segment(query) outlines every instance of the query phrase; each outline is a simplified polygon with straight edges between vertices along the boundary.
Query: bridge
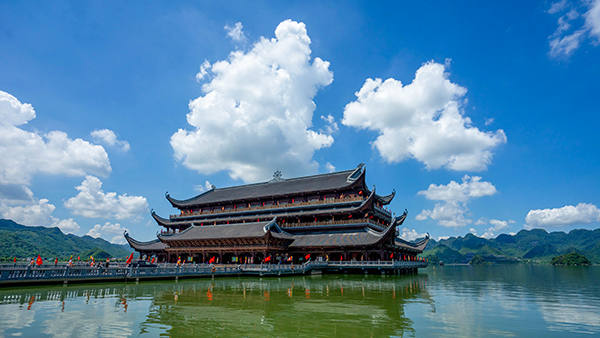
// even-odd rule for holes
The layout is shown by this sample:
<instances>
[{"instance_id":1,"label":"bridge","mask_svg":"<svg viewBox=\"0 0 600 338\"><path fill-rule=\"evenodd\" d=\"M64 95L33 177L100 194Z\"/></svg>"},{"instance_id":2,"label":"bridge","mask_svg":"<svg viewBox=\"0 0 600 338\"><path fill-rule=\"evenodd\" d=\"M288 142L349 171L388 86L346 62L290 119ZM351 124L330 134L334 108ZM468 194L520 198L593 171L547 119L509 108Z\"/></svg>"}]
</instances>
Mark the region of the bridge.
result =
<instances>
[{"instance_id":1,"label":"bridge","mask_svg":"<svg viewBox=\"0 0 600 338\"><path fill-rule=\"evenodd\" d=\"M323 261L310 261L303 264L250 264L230 265L186 264L179 266L175 264L160 264L155 267L135 267L131 265L127 266L123 264L106 267L93 267L85 265L65 265L37 266L10 264L0 265L0 286L16 286L38 284L61 284L90 282L131 281L164 279L195 278L229 276L286 276L331 273L371 274L411 274L418 273L418 268L424 268L429 263L420 261L341 261L337 262Z\"/></svg>"}]
</instances>

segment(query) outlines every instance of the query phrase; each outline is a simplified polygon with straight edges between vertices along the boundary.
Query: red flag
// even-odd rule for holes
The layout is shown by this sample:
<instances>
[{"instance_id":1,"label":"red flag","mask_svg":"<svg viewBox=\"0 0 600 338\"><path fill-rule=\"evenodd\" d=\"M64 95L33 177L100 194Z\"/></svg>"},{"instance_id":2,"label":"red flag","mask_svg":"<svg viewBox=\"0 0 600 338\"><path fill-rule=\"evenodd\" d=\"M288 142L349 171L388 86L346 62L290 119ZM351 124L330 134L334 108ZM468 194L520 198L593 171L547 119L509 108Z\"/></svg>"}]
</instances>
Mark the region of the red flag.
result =
<instances>
[{"instance_id":1,"label":"red flag","mask_svg":"<svg viewBox=\"0 0 600 338\"><path fill-rule=\"evenodd\" d=\"M155 257L153 257L152 256L151 263L154 263L155 259Z\"/></svg>"},{"instance_id":2,"label":"red flag","mask_svg":"<svg viewBox=\"0 0 600 338\"><path fill-rule=\"evenodd\" d=\"M215 256L214 256L209 259L209 263L214 263L215 259Z\"/></svg>"},{"instance_id":3,"label":"red flag","mask_svg":"<svg viewBox=\"0 0 600 338\"><path fill-rule=\"evenodd\" d=\"M308 254L305 256L305 260L311 259L310 258L310 254Z\"/></svg>"},{"instance_id":4,"label":"red flag","mask_svg":"<svg viewBox=\"0 0 600 338\"><path fill-rule=\"evenodd\" d=\"M17 262L17 258L15 256L14 261L15 264Z\"/></svg>"},{"instance_id":5,"label":"red flag","mask_svg":"<svg viewBox=\"0 0 600 338\"><path fill-rule=\"evenodd\" d=\"M271 259L271 255L269 255L269 256L265 258L265 262L269 262Z\"/></svg>"},{"instance_id":6,"label":"red flag","mask_svg":"<svg viewBox=\"0 0 600 338\"><path fill-rule=\"evenodd\" d=\"M392 253L391 252L390 259L392 259L394 254Z\"/></svg>"},{"instance_id":7,"label":"red flag","mask_svg":"<svg viewBox=\"0 0 600 338\"><path fill-rule=\"evenodd\" d=\"M133 259L133 254L132 252L126 261L126 264L131 264L131 263Z\"/></svg>"},{"instance_id":8,"label":"red flag","mask_svg":"<svg viewBox=\"0 0 600 338\"><path fill-rule=\"evenodd\" d=\"M38 255L38 257L36 261L36 263L38 266L43 264L43 262L40 255Z\"/></svg>"}]
</instances>

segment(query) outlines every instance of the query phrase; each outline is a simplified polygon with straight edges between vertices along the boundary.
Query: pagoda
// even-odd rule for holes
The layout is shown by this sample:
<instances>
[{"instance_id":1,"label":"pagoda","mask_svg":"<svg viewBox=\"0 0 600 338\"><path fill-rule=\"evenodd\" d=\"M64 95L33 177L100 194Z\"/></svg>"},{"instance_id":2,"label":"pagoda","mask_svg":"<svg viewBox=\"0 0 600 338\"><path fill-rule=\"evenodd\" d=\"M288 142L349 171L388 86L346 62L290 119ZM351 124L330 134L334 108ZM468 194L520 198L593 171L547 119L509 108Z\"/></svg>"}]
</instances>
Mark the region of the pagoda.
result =
<instances>
[{"instance_id":1,"label":"pagoda","mask_svg":"<svg viewBox=\"0 0 600 338\"><path fill-rule=\"evenodd\" d=\"M397 217L386 208L395 196L395 191L385 196L376 194L375 187L369 189L365 181L366 169L362 162L355 169L303 177L286 179L277 170L271 180L266 182L221 188L214 187L194 197L184 200L175 199L166 192L166 199L180 212L165 219L152 211L152 216L162 229L157 235L157 239L149 242L139 242L125 233L125 237L131 247L143 256L155 256L159 262L175 262L180 259L200 263L300 263L309 260L346 261L350 260L367 261L413 260L425 247L428 237L416 243L408 242L398 237L398 227L406 220L407 212Z\"/></svg>"}]
</instances>

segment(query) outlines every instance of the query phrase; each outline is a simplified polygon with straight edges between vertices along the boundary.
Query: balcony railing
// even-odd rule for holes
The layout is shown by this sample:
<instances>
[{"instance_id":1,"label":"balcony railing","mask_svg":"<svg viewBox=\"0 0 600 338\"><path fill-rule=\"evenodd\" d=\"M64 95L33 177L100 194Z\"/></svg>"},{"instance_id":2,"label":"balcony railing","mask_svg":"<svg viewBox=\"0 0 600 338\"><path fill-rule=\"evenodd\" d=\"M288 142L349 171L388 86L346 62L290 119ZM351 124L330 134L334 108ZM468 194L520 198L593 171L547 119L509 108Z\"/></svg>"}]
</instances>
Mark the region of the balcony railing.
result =
<instances>
[{"instance_id":1,"label":"balcony railing","mask_svg":"<svg viewBox=\"0 0 600 338\"><path fill-rule=\"evenodd\" d=\"M349 219L338 220L328 221L310 222L290 223L281 223L279 227L285 228L302 227L323 226L336 225L349 224L368 223L374 225L383 229L387 228L390 224L384 224L376 222L371 219L367 218L351 218Z\"/></svg>"},{"instance_id":2,"label":"balcony railing","mask_svg":"<svg viewBox=\"0 0 600 338\"><path fill-rule=\"evenodd\" d=\"M359 201L363 201L364 199L361 195L356 197L330 198L323 200L319 200L303 202L287 203L283 203L260 206L248 207L241 207L217 210L204 211L200 212L187 213L183 212L178 215L169 215L172 217L186 217L204 215L209 215L227 213L236 212L253 211L274 209L281 208L308 206L328 204L346 203L350 202Z\"/></svg>"}]
</instances>

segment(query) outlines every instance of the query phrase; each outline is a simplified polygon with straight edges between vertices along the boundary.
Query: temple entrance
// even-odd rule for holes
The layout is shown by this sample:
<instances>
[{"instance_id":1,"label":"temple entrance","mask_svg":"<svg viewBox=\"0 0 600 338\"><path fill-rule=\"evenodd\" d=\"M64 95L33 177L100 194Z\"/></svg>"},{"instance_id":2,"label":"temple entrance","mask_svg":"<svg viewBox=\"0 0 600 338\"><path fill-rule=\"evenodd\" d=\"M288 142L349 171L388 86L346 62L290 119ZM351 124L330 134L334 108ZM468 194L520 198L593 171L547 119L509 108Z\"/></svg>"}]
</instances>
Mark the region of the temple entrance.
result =
<instances>
[{"instance_id":1,"label":"temple entrance","mask_svg":"<svg viewBox=\"0 0 600 338\"><path fill-rule=\"evenodd\" d=\"M237 257L235 253L225 253L223 256L223 264L230 264L237 263Z\"/></svg>"},{"instance_id":2,"label":"temple entrance","mask_svg":"<svg viewBox=\"0 0 600 338\"><path fill-rule=\"evenodd\" d=\"M329 261L337 262L339 261L343 261L343 254L338 252L334 252L329 254Z\"/></svg>"},{"instance_id":3,"label":"temple entrance","mask_svg":"<svg viewBox=\"0 0 600 338\"><path fill-rule=\"evenodd\" d=\"M381 254L377 252L371 252L368 257L369 257L369 261L377 261L381 260Z\"/></svg>"},{"instance_id":4,"label":"temple entrance","mask_svg":"<svg viewBox=\"0 0 600 338\"><path fill-rule=\"evenodd\" d=\"M193 257L192 261L197 264L203 263L203 254L199 253L197 253L193 255Z\"/></svg>"}]
</instances>

